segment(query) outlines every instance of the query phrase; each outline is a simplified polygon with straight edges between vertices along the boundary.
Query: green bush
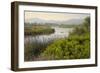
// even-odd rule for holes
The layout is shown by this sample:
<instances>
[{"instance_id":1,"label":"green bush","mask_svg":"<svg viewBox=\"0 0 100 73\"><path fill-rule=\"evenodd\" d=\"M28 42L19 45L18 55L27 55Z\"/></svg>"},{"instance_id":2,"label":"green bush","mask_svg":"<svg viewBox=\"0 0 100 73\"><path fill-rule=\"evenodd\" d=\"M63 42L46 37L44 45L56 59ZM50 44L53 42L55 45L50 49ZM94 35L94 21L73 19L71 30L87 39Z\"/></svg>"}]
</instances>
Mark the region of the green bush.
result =
<instances>
[{"instance_id":1,"label":"green bush","mask_svg":"<svg viewBox=\"0 0 100 73\"><path fill-rule=\"evenodd\" d=\"M84 22L81 26L77 27L75 27L74 31L70 34L68 38L62 39L57 40L55 41L45 49L43 53L41 53L41 57L44 57L47 61L47 59L49 60L53 60L57 59L55 60L64 59L85 59L90 57L90 37L89 26L90 28L89 24L90 26L89 19L90 18L86 18Z\"/></svg>"}]
</instances>

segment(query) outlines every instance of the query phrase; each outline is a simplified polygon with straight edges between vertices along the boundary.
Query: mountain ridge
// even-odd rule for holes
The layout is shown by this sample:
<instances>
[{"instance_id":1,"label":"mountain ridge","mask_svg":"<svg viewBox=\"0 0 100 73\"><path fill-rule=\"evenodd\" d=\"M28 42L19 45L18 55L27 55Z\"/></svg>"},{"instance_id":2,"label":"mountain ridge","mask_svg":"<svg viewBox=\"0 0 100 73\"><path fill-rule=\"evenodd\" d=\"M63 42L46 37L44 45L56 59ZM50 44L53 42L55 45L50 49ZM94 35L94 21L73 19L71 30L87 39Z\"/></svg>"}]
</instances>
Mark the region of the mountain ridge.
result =
<instances>
[{"instance_id":1,"label":"mountain ridge","mask_svg":"<svg viewBox=\"0 0 100 73\"><path fill-rule=\"evenodd\" d=\"M29 23L34 24L32 23L43 24L49 23L54 24L60 24L58 25L63 24L80 24L84 22L84 19L73 19L60 21L54 20L47 20L39 18L35 18L31 19L27 20L28 21L24 23Z\"/></svg>"}]
</instances>

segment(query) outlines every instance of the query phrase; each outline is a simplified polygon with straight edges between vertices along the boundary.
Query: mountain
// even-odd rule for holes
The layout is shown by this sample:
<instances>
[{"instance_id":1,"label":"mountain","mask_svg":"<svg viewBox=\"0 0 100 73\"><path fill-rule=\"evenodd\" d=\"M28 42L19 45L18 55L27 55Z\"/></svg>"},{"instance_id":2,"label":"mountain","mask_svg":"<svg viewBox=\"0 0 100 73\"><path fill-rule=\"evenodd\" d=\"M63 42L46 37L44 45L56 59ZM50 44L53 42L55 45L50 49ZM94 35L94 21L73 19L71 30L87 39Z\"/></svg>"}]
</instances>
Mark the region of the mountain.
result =
<instances>
[{"instance_id":1,"label":"mountain","mask_svg":"<svg viewBox=\"0 0 100 73\"><path fill-rule=\"evenodd\" d=\"M48 21L43 19L38 18L35 18L27 20L26 24L27 23L46 23Z\"/></svg>"},{"instance_id":2,"label":"mountain","mask_svg":"<svg viewBox=\"0 0 100 73\"><path fill-rule=\"evenodd\" d=\"M67 21L63 21L62 23L64 24L68 23L66 24L80 24L84 22L84 19L71 19Z\"/></svg>"},{"instance_id":3,"label":"mountain","mask_svg":"<svg viewBox=\"0 0 100 73\"><path fill-rule=\"evenodd\" d=\"M53 20L47 20L38 18L35 18L27 20L26 24L27 23L34 23L43 24L47 23L54 24L60 24L58 25L63 24L79 24L83 23L84 19L73 19L61 21Z\"/></svg>"}]
</instances>

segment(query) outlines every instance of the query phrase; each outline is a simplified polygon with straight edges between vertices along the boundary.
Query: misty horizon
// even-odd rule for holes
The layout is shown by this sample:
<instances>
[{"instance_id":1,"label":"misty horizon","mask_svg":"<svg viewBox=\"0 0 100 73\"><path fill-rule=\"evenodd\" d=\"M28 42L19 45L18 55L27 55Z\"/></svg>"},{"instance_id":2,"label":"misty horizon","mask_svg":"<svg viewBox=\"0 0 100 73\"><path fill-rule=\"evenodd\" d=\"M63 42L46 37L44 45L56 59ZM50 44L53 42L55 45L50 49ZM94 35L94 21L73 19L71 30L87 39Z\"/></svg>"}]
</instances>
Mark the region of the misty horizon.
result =
<instances>
[{"instance_id":1,"label":"misty horizon","mask_svg":"<svg viewBox=\"0 0 100 73\"><path fill-rule=\"evenodd\" d=\"M77 23L81 24L85 18L91 16L88 14L84 14L76 13L78 14L74 13L60 13L46 12L35 12L25 11L25 23L51 23L62 24L60 23L65 24L65 23L72 24L79 24Z\"/></svg>"}]
</instances>

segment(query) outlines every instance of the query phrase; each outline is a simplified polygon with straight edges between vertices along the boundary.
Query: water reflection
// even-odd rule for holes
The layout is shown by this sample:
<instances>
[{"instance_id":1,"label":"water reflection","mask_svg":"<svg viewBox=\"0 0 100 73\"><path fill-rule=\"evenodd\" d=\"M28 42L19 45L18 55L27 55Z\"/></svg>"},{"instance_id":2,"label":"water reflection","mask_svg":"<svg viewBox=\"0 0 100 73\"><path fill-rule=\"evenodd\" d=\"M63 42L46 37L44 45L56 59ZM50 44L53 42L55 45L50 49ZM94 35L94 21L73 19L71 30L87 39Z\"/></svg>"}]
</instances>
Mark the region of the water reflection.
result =
<instances>
[{"instance_id":1,"label":"water reflection","mask_svg":"<svg viewBox=\"0 0 100 73\"><path fill-rule=\"evenodd\" d=\"M57 39L62 38L68 37L69 33L70 32L74 29L72 28L65 28L55 27L51 27L55 29L55 32L51 34L47 35L43 35L29 36L25 36L24 42L26 45L27 42L30 43L28 42L32 43L33 42L42 43L46 44L44 43L48 43L52 41Z\"/></svg>"}]
</instances>

